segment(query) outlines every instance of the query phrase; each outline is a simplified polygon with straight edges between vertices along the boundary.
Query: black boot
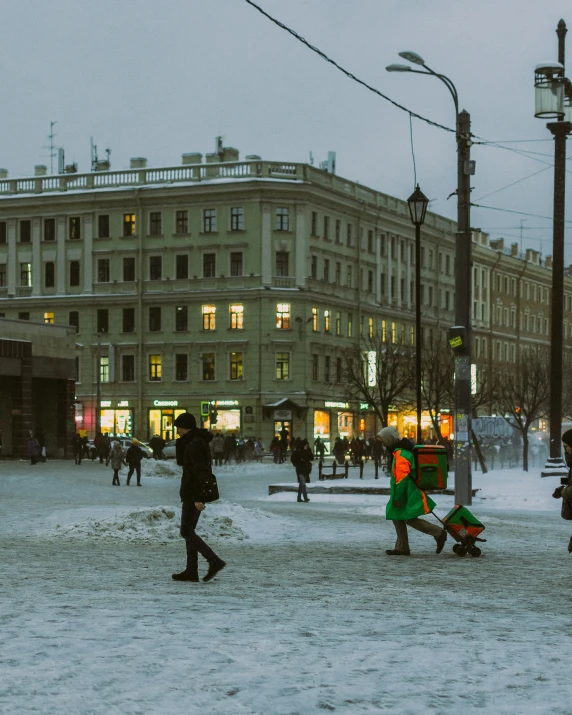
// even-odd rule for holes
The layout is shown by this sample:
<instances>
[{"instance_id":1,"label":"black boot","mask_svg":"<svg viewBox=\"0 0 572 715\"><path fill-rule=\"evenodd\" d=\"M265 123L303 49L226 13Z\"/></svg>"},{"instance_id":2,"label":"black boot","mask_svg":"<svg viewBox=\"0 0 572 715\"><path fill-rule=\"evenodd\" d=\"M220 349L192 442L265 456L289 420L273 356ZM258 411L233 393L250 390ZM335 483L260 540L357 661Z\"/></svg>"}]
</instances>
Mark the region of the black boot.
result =
<instances>
[{"instance_id":1,"label":"black boot","mask_svg":"<svg viewBox=\"0 0 572 715\"><path fill-rule=\"evenodd\" d=\"M182 581L199 582L200 580L197 572L189 571L185 569L182 573L172 574L172 579L178 581Z\"/></svg>"},{"instance_id":2,"label":"black boot","mask_svg":"<svg viewBox=\"0 0 572 715\"><path fill-rule=\"evenodd\" d=\"M219 559L218 561L210 562L207 574L203 578L203 582L208 582L212 580L216 575L219 572L227 565L224 561Z\"/></svg>"}]
</instances>

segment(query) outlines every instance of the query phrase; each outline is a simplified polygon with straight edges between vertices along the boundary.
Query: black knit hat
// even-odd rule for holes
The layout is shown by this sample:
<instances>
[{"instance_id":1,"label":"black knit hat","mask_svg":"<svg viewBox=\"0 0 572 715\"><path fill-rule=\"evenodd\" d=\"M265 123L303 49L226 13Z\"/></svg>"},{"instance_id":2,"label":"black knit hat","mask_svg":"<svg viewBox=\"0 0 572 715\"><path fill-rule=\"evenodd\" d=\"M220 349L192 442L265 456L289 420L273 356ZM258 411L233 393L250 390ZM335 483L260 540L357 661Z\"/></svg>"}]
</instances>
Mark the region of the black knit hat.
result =
<instances>
[{"instance_id":1,"label":"black knit hat","mask_svg":"<svg viewBox=\"0 0 572 715\"><path fill-rule=\"evenodd\" d=\"M174 424L175 427L180 427L184 429L192 429L196 428L196 418L190 413L186 412L181 414L175 419Z\"/></svg>"},{"instance_id":2,"label":"black knit hat","mask_svg":"<svg viewBox=\"0 0 572 715\"><path fill-rule=\"evenodd\" d=\"M568 446L572 446L572 429L565 431L562 437L562 442Z\"/></svg>"}]
</instances>

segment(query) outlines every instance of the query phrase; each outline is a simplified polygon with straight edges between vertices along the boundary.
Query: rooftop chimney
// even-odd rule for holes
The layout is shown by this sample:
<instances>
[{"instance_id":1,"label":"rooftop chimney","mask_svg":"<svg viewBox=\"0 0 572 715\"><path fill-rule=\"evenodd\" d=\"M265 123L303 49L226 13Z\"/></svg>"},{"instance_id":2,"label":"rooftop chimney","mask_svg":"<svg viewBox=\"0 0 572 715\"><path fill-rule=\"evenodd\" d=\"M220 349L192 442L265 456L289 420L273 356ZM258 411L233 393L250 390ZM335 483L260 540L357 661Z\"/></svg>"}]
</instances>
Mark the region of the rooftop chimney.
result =
<instances>
[{"instance_id":1,"label":"rooftop chimney","mask_svg":"<svg viewBox=\"0 0 572 715\"><path fill-rule=\"evenodd\" d=\"M504 251L504 238L498 238L500 239L495 239L490 241L490 247L495 250L500 251Z\"/></svg>"},{"instance_id":2,"label":"rooftop chimney","mask_svg":"<svg viewBox=\"0 0 572 715\"><path fill-rule=\"evenodd\" d=\"M552 255L547 255L545 258L545 267L549 269L552 269Z\"/></svg>"},{"instance_id":3,"label":"rooftop chimney","mask_svg":"<svg viewBox=\"0 0 572 715\"><path fill-rule=\"evenodd\" d=\"M249 154L251 155L246 155L245 158L246 161L258 161L262 160L261 156L253 154Z\"/></svg>"},{"instance_id":4,"label":"rooftop chimney","mask_svg":"<svg viewBox=\"0 0 572 715\"><path fill-rule=\"evenodd\" d=\"M4 179L8 178L8 170L4 168L0 168L0 179Z\"/></svg>"},{"instance_id":5,"label":"rooftop chimney","mask_svg":"<svg viewBox=\"0 0 572 715\"><path fill-rule=\"evenodd\" d=\"M130 167L131 169L135 169L146 168L147 166L147 159L142 157L135 157L130 159Z\"/></svg>"},{"instance_id":6,"label":"rooftop chimney","mask_svg":"<svg viewBox=\"0 0 572 715\"><path fill-rule=\"evenodd\" d=\"M510 251L510 255L513 257L518 257L519 253L519 244L517 243L512 243L511 246Z\"/></svg>"},{"instance_id":7,"label":"rooftop chimney","mask_svg":"<svg viewBox=\"0 0 572 715\"><path fill-rule=\"evenodd\" d=\"M209 153L205 155L206 164L207 163L217 163L221 160L220 159L219 155L215 153Z\"/></svg>"},{"instance_id":8,"label":"rooftop chimney","mask_svg":"<svg viewBox=\"0 0 572 715\"><path fill-rule=\"evenodd\" d=\"M48 172L47 170L47 166L45 165L35 165L34 170L34 175L38 177L39 176L46 176Z\"/></svg>"},{"instance_id":9,"label":"rooftop chimney","mask_svg":"<svg viewBox=\"0 0 572 715\"><path fill-rule=\"evenodd\" d=\"M202 164L202 153L186 153L182 155L182 165L197 164Z\"/></svg>"},{"instance_id":10,"label":"rooftop chimney","mask_svg":"<svg viewBox=\"0 0 572 715\"><path fill-rule=\"evenodd\" d=\"M226 162L239 161L239 150L231 147L223 147L222 154L222 161Z\"/></svg>"}]
</instances>

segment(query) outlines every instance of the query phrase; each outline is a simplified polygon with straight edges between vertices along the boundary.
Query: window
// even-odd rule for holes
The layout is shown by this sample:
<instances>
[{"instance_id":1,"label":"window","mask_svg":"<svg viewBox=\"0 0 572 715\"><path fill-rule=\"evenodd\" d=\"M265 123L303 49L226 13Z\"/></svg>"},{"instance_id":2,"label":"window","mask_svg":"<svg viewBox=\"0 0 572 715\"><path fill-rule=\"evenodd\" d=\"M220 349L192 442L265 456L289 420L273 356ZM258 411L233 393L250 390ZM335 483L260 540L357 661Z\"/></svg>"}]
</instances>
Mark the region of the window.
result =
<instances>
[{"instance_id":1,"label":"window","mask_svg":"<svg viewBox=\"0 0 572 715\"><path fill-rule=\"evenodd\" d=\"M289 231L289 208L276 208L276 231Z\"/></svg>"},{"instance_id":2,"label":"window","mask_svg":"<svg viewBox=\"0 0 572 715\"><path fill-rule=\"evenodd\" d=\"M243 329L243 305L239 304L230 306L230 329Z\"/></svg>"},{"instance_id":3,"label":"window","mask_svg":"<svg viewBox=\"0 0 572 715\"><path fill-rule=\"evenodd\" d=\"M175 354L175 380L179 382L188 380L188 354Z\"/></svg>"},{"instance_id":4,"label":"window","mask_svg":"<svg viewBox=\"0 0 572 715\"><path fill-rule=\"evenodd\" d=\"M162 256L149 256L149 276L150 280L162 280Z\"/></svg>"},{"instance_id":5,"label":"window","mask_svg":"<svg viewBox=\"0 0 572 715\"><path fill-rule=\"evenodd\" d=\"M43 236L44 241L56 241L56 223L54 218L48 218L44 220L43 229L44 227Z\"/></svg>"},{"instance_id":6,"label":"window","mask_svg":"<svg viewBox=\"0 0 572 715\"><path fill-rule=\"evenodd\" d=\"M110 263L109 259L98 259L98 272L97 274L99 283L106 283L110 281Z\"/></svg>"},{"instance_id":7,"label":"window","mask_svg":"<svg viewBox=\"0 0 572 715\"><path fill-rule=\"evenodd\" d=\"M319 329L319 317L318 308L316 307L312 307L312 327L313 331L318 331Z\"/></svg>"},{"instance_id":8,"label":"window","mask_svg":"<svg viewBox=\"0 0 572 715\"><path fill-rule=\"evenodd\" d=\"M352 266L347 266L346 283L347 287L350 288L352 287L352 283L353 273Z\"/></svg>"},{"instance_id":9,"label":"window","mask_svg":"<svg viewBox=\"0 0 572 715\"><path fill-rule=\"evenodd\" d=\"M230 275L234 277L243 276L243 252L230 252Z\"/></svg>"},{"instance_id":10,"label":"window","mask_svg":"<svg viewBox=\"0 0 572 715\"><path fill-rule=\"evenodd\" d=\"M330 316L331 314L329 310L325 310L324 313L324 331L327 333L331 332L330 331Z\"/></svg>"},{"instance_id":11,"label":"window","mask_svg":"<svg viewBox=\"0 0 572 715\"><path fill-rule=\"evenodd\" d=\"M393 322L391 322L391 342L395 344L396 342L397 344L397 324Z\"/></svg>"},{"instance_id":12,"label":"window","mask_svg":"<svg viewBox=\"0 0 572 715\"><path fill-rule=\"evenodd\" d=\"M325 356L324 363L324 382L329 383L331 379L331 358L328 354L328 356Z\"/></svg>"},{"instance_id":13,"label":"window","mask_svg":"<svg viewBox=\"0 0 572 715\"><path fill-rule=\"evenodd\" d=\"M318 213L316 212L312 212L311 217L311 235L315 237L318 236L318 231L317 227L318 223Z\"/></svg>"},{"instance_id":14,"label":"window","mask_svg":"<svg viewBox=\"0 0 572 715\"><path fill-rule=\"evenodd\" d=\"M369 229L368 234L368 252L373 253L374 251L374 231Z\"/></svg>"},{"instance_id":15,"label":"window","mask_svg":"<svg viewBox=\"0 0 572 715\"><path fill-rule=\"evenodd\" d=\"M347 324L347 336L351 338L353 335L353 316L350 312L348 315Z\"/></svg>"},{"instance_id":16,"label":"window","mask_svg":"<svg viewBox=\"0 0 572 715\"><path fill-rule=\"evenodd\" d=\"M187 306L177 306L175 310L175 328L177 332L184 332L188 330L188 310Z\"/></svg>"},{"instance_id":17,"label":"window","mask_svg":"<svg viewBox=\"0 0 572 715\"><path fill-rule=\"evenodd\" d=\"M276 327L280 329L290 329L290 304L282 303L278 303L276 310Z\"/></svg>"},{"instance_id":18,"label":"window","mask_svg":"<svg viewBox=\"0 0 572 715\"><path fill-rule=\"evenodd\" d=\"M54 262L46 262L44 265L44 284L46 288L54 287L55 283L55 266Z\"/></svg>"},{"instance_id":19,"label":"window","mask_svg":"<svg viewBox=\"0 0 572 715\"><path fill-rule=\"evenodd\" d=\"M188 210L177 210L175 213L176 234L183 235L188 233Z\"/></svg>"},{"instance_id":20,"label":"window","mask_svg":"<svg viewBox=\"0 0 572 715\"><path fill-rule=\"evenodd\" d=\"M371 316L369 319L368 317L368 337L370 338L374 338L375 328L374 320Z\"/></svg>"},{"instance_id":21,"label":"window","mask_svg":"<svg viewBox=\"0 0 572 715\"><path fill-rule=\"evenodd\" d=\"M32 270L31 263L20 263L20 286L25 287L32 287Z\"/></svg>"},{"instance_id":22,"label":"window","mask_svg":"<svg viewBox=\"0 0 572 715\"><path fill-rule=\"evenodd\" d=\"M69 313L68 324L73 327L75 328L76 333L79 333L79 312L77 311L70 311Z\"/></svg>"},{"instance_id":23,"label":"window","mask_svg":"<svg viewBox=\"0 0 572 715\"><path fill-rule=\"evenodd\" d=\"M0 244L4 246L7 242L7 224L5 221L1 221L3 222L0 222Z\"/></svg>"},{"instance_id":24,"label":"window","mask_svg":"<svg viewBox=\"0 0 572 715\"><path fill-rule=\"evenodd\" d=\"M127 382L131 382L135 381L135 355L122 355L121 365L122 369L122 381Z\"/></svg>"},{"instance_id":25,"label":"window","mask_svg":"<svg viewBox=\"0 0 572 715\"><path fill-rule=\"evenodd\" d=\"M318 260L317 256L312 255L311 258L311 278L313 279L317 279Z\"/></svg>"},{"instance_id":26,"label":"window","mask_svg":"<svg viewBox=\"0 0 572 715\"><path fill-rule=\"evenodd\" d=\"M243 376L243 352L230 352L230 380L241 380Z\"/></svg>"},{"instance_id":27,"label":"window","mask_svg":"<svg viewBox=\"0 0 572 715\"><path fill-rule=\"evenodd\" d=\"M342 332L341 317L341 313L342 312L338 311L336 313L335 332L337 336L341 336Z\"/></svg>"},{"instance_id":28,"label":"window","mask_svg":"<svg viewBox=\"0 0 572 715\"><path fill-rule=\"evenodd\" d=\"M135 329L135 308L123 308L122 317L122 333L133 333Z\"/></svg>"},{"instance_id":29,"label":"window","mask_svg":"<svg viewBox=\"0 0 572 715\"><path fill-rule=\"evenodd\" d=\"M335 225L335 240L336 244L340 244L341 242L341 220L336 220Z\"/></svg>"},{"instance_id":30,"label":"window","mask_svg":"<svg viewBox=\"0 0 572 715\"><path fill-rule=\"evenodd\" d=\"M53 324L55 321L54 313L52 312L44 312L44 323L49 324Z\"/></svg>"},{"instance_id":31,"label":"window","mask_svg":"<svg viewBox=\"0 0 572 715\"><path fill-rule=\"evenodd\" d=\"M281 380L288 380L289 378L290 353L276 353L276 379Z\"/></svg>"},{"instance_id":32,"label":"window","mask_svg":"<svg viewBox=\"0 0 572 715\"><path fill-rule=\"evenodd\" d=\"M445 258L445 271L447 276L451 275L451 257L448 253Z\"/></svg>"},{"instance_id":33,"label":"window","mask_svg":"<svg viewBox=\"0 0 572 715\"><path fill-rule=\"evenodd\" d=\"M70 261L69 268L69 279L70 287L78 287L80 284L80 261Z\"/></svg>"},{"instance_id":34,"label":"window","mask_svg":"<svg viewBox=\"0 0 572 715\"><path fill-rule=\"evenodd\" d=\"M3 264L0 264L0 287L6 287L7 283L7 274L6 269L7 267L5 263L1 263Z\"/></svg>"},{"instance_id":35,"label":"window","mask_svg":"<svg viewBox=\"0 0 572 715\"><path fill-rule=\"evenodd\" d=\"M97 238L106 238L110 237L110 215L98 215L98 231Z\"/></svg>"},{"instance_id":36,"label":"window","mask_svg":"<svg viewBox=\"0 0 572 715\"><path fill-rule=\"evenodd\" d=\"M369 270L368 273L368 289L367 287L368 292L372 293L374 290L374 274L372 270Z\"/></svg>"},{"instance_id":37,"label":"window","mask_svg":"<svg viewBox=\"0 0 572 715\"><path fill-rule=\"evenodd\" d=\"M216 276L216 254L212 253L204 253L203 256L203 278L212 278Z\"/></svg>"},{"instance_id":38,"label":"window","mask_svg":"<svg viewBox=\"0 0 572 715\"><path fill-rule=\"evenodd\" d=\"M123 217L123 236L127 237L135 235L136 231L136 215L132 213L126 213Z\"/></svg>"},{"instance_id":39,"label":"window","mask_svg":"<svg viewBox=\"0 0 572 715\"><path fill-rule=\"evenodd\" d=\"M324 216L323 223L323 236L324 240L330 240L330 217L328 216Z\"/></svg>"},{"instance_id":40,"label":"window","mask_svg":"<svg viewBox=\"0 0 572 715\"><path fill-rule=\"evenodd\" d=\"M69 222L69 240L77 240L81 238L81 217L70 217Z\"/></svg>"},{"instance_id":41,"label":"window","mask_svg":"<svg viewBox=\"0 0 572 715\"><path fill-rule=\"evenodd\" d=\"M207 381L215 381L215 353L204 353L202 356L202 380Z\"/></svg>"},{"instance_id":42,"label":"window","mask_svg":"<svg viewBox=\"0 0 572 715\"><path fill-rule=\"evenodd\" d=\"M131 282L135 281L135 257L123 257L123 281L127 282Z\"/></svg>"},{"instance_id":43,"label":"window","mask_svg":"<svg viewBox=\"0 0 572 715\"><path fill-rule=\"evenodd\" d=\"M149 307L149 332L157 332L161 331L161 307Z\"/></svg>"},{"instance_id":44,"label":"window","mask_svg":"<svg viewBox=\"0 0 572 715\"><path fill-rule=\"evenodd\" d=\"M162 236L162 212L150 212L149 219L149 232L151 236Z\"/></svg>"},{"instance_id":45,"label":"window","mask_svg":"<svg viewBox=\"0 0 572 715\"><path fill-rule=\"evenodd\" d=\"M176 255L175 262L175 275L176 279L181 280L189 278L189 256L186 254L180 254Z\"/></svg>"},{"instance_id":46,"label":"window","mask_svg":"<svg viewBox=\"0 0 572 715\"><path fill-rule=\"evenodd\" d=\"M97 333L109 333L109 313L108 309L97 309Z\"/></svg>"},{"instance_id":47,"label":"window","mask_svg":"<svg viewBox=\"0 0 572 715\"><path fill-rule=\"evenodd\" d=\"M343 372L342 365L342 359L338 357L336 360L336 383L341 383L342 381Z\"/></svg>"},{"instance_id":48,"label":"window","mask_svg":"<svg viewBox=\"0 0 572 715\"><path fill-rule=\"evenodd\" d=\"M18 319L21 320L30 320L30 313L28 312L19 312L18 315Z\"/></svg>"},{"instance_id":49,"label":"window","mask_svg":"<svg viewBox=\"0 0 572 715\"><path fill-rule=\"evenodd\" d=\"M289 276L289 253L282 251L276 251L276 276Z\"/></svg>"},{"instance_id":50,"label":"window","mask_svg":"<svg viewBox=\"0 0 572 715\"><path fill-rule=\"evenodd\" d=\"M215 330L216 326L216 307L213 305L202 305L203 323L203 330Z\"/></svg>"},{"instance_id":51,"label":"window","mask_svg":"<svg viewBox=\"0 0 572 715\"><path fill-rule=\"evenodd\" d=\"M109 370L109 356L103 356L99 358L99 367L100 383L108 383L110 375Z\"/></svg>"},{"instance_id":52,"label":"window","mask_svg":"<svg viewBox=\"0 0 572 715\"><path fill-rule=\"evenodd\" d=\"M203 209L203 233L213 233L217 231L217 222L216 209Z\"/></svg>"},{"instance_id":53,"label":"window","mask_svg":"<svg viewBox=\"0 0 572 715\"><path fill-rule=\"evenodd\" d=\"M353 225L351 224L347 224L346 237L346 243L347 247L352 247L354 242L353 235Z\"/></svg>"},{"instance_id":54,"label":"window","mask_svg":"<svg viewBox=\"0 0 572 715\"><path fill-rule=\"evenodd\" d=\"M29 243L31 240L31 220L22 220L19 224L20 233L19 234L19 238L20 242L25 243Z\"/></svg>"},{"instance_id":55,"label":"window","mask_svg":"<svg viewBox=\"0 0 572 715\"><path fill-rule=\"evenodd\" d=\"M323 274L323 279L325 282L329 282L330 274L330 263L329 259L324 259Z\"/></svg>"},{"instance_id":56,"label":"window","mask_svg":"<svg viewBox=\"0 0 572 715\"><path fill-rule=\"evenodd\" d=\"M244 213L242 207L231 207L231 231L240 231L244 230Z\"/></svg>"},{"instance_id":57,"label":"window","mask_svg":"<svg viewBox=\"0 0 572 715\"><path fill-rule=\"evenodd\" d=\"M336 262L335 273L335 281L336 285L341 285L341 264L340 262Z\"/></svg>"},{"instance_id":58,"label":"window","mask_svg":"<svg viewBox=\"0 0 572 715\"><path fill-rule=\"evenodd\" d=\"M162 377L162 355L149 355L149 381L161 381Z\"/></svg>"},{"instance_id":59,"label":"window","mask_svg":"<svg viewBox=\"0 0 572 715\"><path fill-rule=\"evenodd\" d=\"M313 354L312 357L312 380L314 381L318 381L319 377L319 357L317 354Z\"/></svg>"}]
</instances>

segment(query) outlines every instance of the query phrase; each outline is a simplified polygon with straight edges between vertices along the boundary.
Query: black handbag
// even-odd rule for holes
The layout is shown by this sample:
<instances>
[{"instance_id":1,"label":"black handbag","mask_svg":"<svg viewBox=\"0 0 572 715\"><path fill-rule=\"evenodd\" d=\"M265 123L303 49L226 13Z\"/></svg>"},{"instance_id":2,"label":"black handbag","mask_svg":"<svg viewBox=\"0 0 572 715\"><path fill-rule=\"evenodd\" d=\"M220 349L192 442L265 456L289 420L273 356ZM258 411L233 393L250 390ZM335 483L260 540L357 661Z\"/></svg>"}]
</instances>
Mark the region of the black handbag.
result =
<instances>
[{"instance_id":1,"label":"black handbag","mask_svg":"<svg viewBox=\"0 0 572 715\"><path fill-rule=\"evenodd\" d=\"M572 521L572 502L564 499L562 501L561 516L563 519Z\"/></svg>"},{"instance_id":2,"label":"black handbag","mask_svg":"<svg viewBox=\"0 0 572 715\"><path fill-rule=\"evenodd\" d=\"M202 499L203 503L208 503L213 502L219 499L219 493L217 481L216 476L211 472L203 477L202 489L203 495Z\"/></svg>"}]
</instances>

